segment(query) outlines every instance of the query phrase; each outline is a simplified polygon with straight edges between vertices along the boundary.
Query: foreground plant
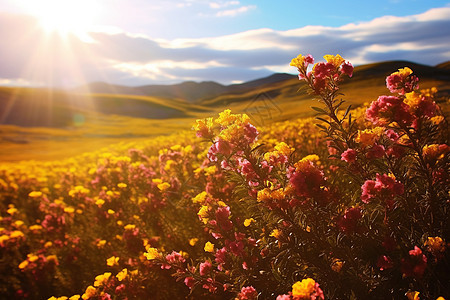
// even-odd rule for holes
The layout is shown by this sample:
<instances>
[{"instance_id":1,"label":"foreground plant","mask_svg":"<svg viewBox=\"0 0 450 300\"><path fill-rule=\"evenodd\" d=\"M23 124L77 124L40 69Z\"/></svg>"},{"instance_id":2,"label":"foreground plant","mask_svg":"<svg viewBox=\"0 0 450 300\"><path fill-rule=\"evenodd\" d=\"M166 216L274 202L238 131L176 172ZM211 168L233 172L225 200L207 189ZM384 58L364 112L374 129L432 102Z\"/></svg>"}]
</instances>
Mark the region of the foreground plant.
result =
<instances>
[{"instance_id":1,"label":"foreground plant","mask_svg":"<svg viewBox=\"0 0 450 300\"><path fill-rule=\"evenodd\" d=\"M272 150L266 145L258 143L258 131L250 124L247 115L234 115L228 110L220 114L217 119L198 120L196 125L197 135L213 142L208 152L209 164L223 170L235 187L232 198L223 198L211 191L205 191L201 200L197 200L199 220L206 226L212 238L205 247L207 256L198 262L175 266L175 275L191 289L200 288L216 294L235 295L240 299L302 299L397 298L404 297L411 290L420 290L423 297L430 298L449 293L448 284L449 252L446 242L449 238L448 163L449 147L445 135L446 122L434 100L435 90L418 91L418 79L407 67L387 77L388 88L397 95L379 97L366 111L367 128L361 127L361 122L352 118L350 106L342 114L339 110L345 102L339 98L339 84L345 76L353 76L353 66L338 55L325 55L326 62L314 63L313 57L300 55L290 63L299 70L299 79L305 81L322 106L312 108L318 113L319 127L325 136L330 156L326 158L311 154L300 158L299 151L282 142L275 145ZM162 266L167 263L167 258L161 261Z\"/></svg>"}]
</instances>

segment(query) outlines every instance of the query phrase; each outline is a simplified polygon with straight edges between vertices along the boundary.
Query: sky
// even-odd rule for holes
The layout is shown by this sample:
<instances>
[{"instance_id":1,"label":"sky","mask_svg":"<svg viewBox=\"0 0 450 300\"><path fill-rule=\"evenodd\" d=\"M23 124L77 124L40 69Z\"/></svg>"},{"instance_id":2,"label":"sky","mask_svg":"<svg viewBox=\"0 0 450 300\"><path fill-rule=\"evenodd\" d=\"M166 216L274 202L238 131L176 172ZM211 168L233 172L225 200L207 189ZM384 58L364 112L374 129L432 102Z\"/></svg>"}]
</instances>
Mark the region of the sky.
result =
<instances>
[{"instance_id":1,"label":"sky","mask_svg":"<svg viewBox=\"0 0 450 300\"><path fill-rule=\"evenodd\" d=\"M450 1L430 0L379 0L375 1L335 0L298 1L288 0L217 0L213 1L195 0L0 0L0 85L21 86L75 87L89 82L100 81L122 85L135 86L151 84L171 84L186 81L214 81L224 84L238 83L267 76L275 72L285 72L295 74L296 70L288 64L297 54L312 54L319 62L325 54L339 54L355 65L391 60L406 60L428 65L434 65L450 60Z\"/></svg>"}]
</instances>

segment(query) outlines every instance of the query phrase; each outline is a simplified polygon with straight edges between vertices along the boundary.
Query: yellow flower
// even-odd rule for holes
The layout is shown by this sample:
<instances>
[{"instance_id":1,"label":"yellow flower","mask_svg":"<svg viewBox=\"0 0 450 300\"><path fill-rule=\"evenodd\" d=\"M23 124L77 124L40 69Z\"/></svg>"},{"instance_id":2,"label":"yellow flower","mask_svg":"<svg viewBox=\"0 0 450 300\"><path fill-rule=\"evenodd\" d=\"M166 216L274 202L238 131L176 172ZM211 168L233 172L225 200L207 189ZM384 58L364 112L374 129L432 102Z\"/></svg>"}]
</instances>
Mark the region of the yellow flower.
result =
<instances>
[{"instance_id":1,"label":"yellow flower","mask_svg":"<svg viewBox=\"0 0 450 300\"><path fill-rule=\"evenodd\" d=\"M104 245L105 245L107 241L105 240L101 240L97 242L97 247L100 248L104 247Z\"/></svg>"},{"instance_id":2,"label":"yellow flower","mask_svg":"<svg viewBox=\"0 0 450 300\"><path fill-rule=\"evenodd\" d=\"M214 244L212 244L212 243L208 241L208 242L205 243L204 250L206 252L214 252Z\"/></svg>"},{"instance_id":3,"label":"yellow flower","mask_svg":"<svg viewBox=\"0 0 450 300\"><path fill-rule=\"evenodd\" d=\"M327 62L332 64L337 68L343 63L345 62L345 58L344 60L338 53L336 56L330 55L325 55L324 58Z\"/></svg>"},{"instance_id":4,"label":"yellow flower","mask_svg":"<svg viewBox=\"0 0 450 300\"><path fill-rule=\"evenodd\" d=\"M111 274L110 272L104 272L106 273L96 276L94 284L95 287L98 287L105 284L108 280L110 278Z\"/></svg>"},{"instance_id":5,"label":"yellow flower","mask_svg":"<svg viewBox=\"0 0 450 300\"><path fill-rule=\"evenodd\" d=\"M147 252L143 254L147 259L148 260L152 260L157 258L160 257L160 254L156 248L151 247L147 247Z\"/></svg>"},{"instance_id":6,"label":"yellow flower","mask_svg":"<svg viewBox=\"0 0 450 300\"><path fill-rule=\"evenodd\" d=\"M281 235L282 233L283 232L278 229L274 229L271 233L270 236L275 237L277 240Z\"/></svg>"},{"instance_id":7,"label":"yellow flower","mask_svg":"<svg viewBox=\"0 0 450 300\"><path fill-rule=\"evenodd\" d=\"M420 292L414 291L410 291L406 293L406 295L408 299L409 300L417 300L421 299L419 297Z\"/></svg>"},{"instance_id":8,"label":"yellow flower","mask_svg":"<svg viewBox=\"0 0 450 300\"><path fill-rule=\"evenodd\" d=\"M115 211L111 209L108 209L107 213L110 215L116 214L115 213Z\"/></svg>"},{"instance_id":9,"label":"yellow flower","mask_svg":"<svg viewBox=\"0 0 450 300\"><path fill-rule=\"evenodd\" d=\"M12 207L8 209L7 212L8 214L13 215L19 212L18 211L15 207L14 207Z\"/></svg>"},{"instance_id":10,"label":"yellow flower","mask_svg":"<svg viewBox=\"0 0 450 300\"><path fill-rule=\"evenodd\" d=\"M29 254L28 253L27 258L29 262L33 262L39 259L39 257L37 255L33 254Z\"/></svg>"},{"instance_id":11,"label":"yellow flower","mask_svg":"<svg viewBox=\"0 0 450 300\"><path fill-rule=\"evenodd\" d=\"M293 66L299 68L303 68L304 66L305 57L301 54L300 53L297 57L292 59L290 63L290 66Z\"/></svg>"},{"instance_id":12,"label":"yellow flower","mask_svg":"<svg viewBox=\"0 0 450 300\"><path fill-rule=\"evenodd\" d=\"M444 117L442 116L435 116L430 119L430 120L434 125L438 125L444 121Z\"/></svg>"},{"instance_id":13,"label":"yellow flower","mask_svg":"<svg viewBox=\"0 0 450 300\"><path fill-rule=\"evenodd\" d=\"M47 261L52 261L56 263L58 262L57 256L55 255L49 255L46 257Z\"/></svg>"},{"instance_id":14,"label":"yellow flower","mask_svg":"<svg viewBox=\"0 0 450 300\"><path fill-rule=\"evenodd\" d=\"M121 281L124 280L127 276L128 270L125 268L117 274L116 277L119 280L117 281Z\"/></svg>"},{"instance_id":15,"label":"yellow flower","mask_svg":"<svg viewBox=\"0 0 450 300\"><path fill-rule=\"evenodd\" d=\"M277 151L281 154L287 156L289 156L295 149L289 146L285 143L284 142L280 142L274 147L276 151Z\"/></svg>"},{"instance_id":16,"label":"yellow flower","mask_svg":"<svg viewBox=\"0 0 450 300\"><path fill-rule=\"evenodd\" d=\"M24 260L24 261L20 263L18 267L20 268L18 269L23 269L27 267L29 263L28 260Z\"/></svg>"},{"instance_id":17,"label":"yellow flower","mask_svg":"<svg viewBox=\"0 0 450 300\"><path fill-rule=\"evenodd\" d=\"M256 221L252 218L248 218L250 219L245 219L244 222L244 226L247 227L251 225L251 223L255 222Z\"/></svg>"},{"instance_id":18,"label":"yellow flower","mask_svg":"<svg viewBox=\"0 0 450 300\"><path fill-rule=\"evenodd\" d=\"M75 212L75 209L72 207L66 207L65 209L64 207L64 212L69 213L70 214Z\"/></svg>"},{"instance_id":19,"label":"yellow flower","mask_svg":"<svg viewBox=\"0 0 450 300\"><path fill-rule=\"evenodd\" d=\"M440 237L428 237L427 241L423 244L426 246L428 246L429 251L430 251L436 254L445 252L446 248L446 244L442 238Z\"/></svg>"},{"instance_id":20,"label":"yellow flower","mask_svg":"<svg viewBox=\"0 0 450 300\"><path fill-rule=\"evenodd\" d=\"M306 278L301 281L302 282L298 281L292 286L292 294L294 297L298 297L301 299L310 299L310 295L314 292L315 288L315 282L314 280L310 278Z\"/></svg>"},{"instance_id":21,"label":"yellow flower","mask_svg":"<svg viewBox=\"0 0 450 300\"><path fill-rule=\"evenodd\" d=\"M409 68L407 67L399 69L398 70L398 71L391 74L392 75L398 74L399 75L403 78L405 78L414 72Z\"/></svg>"},{"instance_id":22,"label":"yellow flower","mask_svg":"<svg viewBox=\"0 0 450 300\"><path fill-rule=\"evenodd\" d=\"M164 182L157 185L157 186L159 190L164 191L168 189L169 187L170 189L170 184L166 182Z\"/></svg>"},{"instance_id":23,"label":"yellow flower","mask_svg":"<svg viewBox=\"0 0 450 300\"><path fill-rule=\"evenodd\" d=\"M203 203L205 200L207 195L208 194L204 191L200 193L192 199L192 202L195 203Z\"/></svg>"},{"instance_id":24,"label":"yellow flower","mask_svg":"<svg viewBox=\"0 0 450 300\"><path fill-rule=\"evenodd\" d=\"M203 205L200 209L198 213L199 218L200 217L204 224L207 224L209 220L208 217L208 213L209 209L208 206Z\"/></svg>"},{"instance_id":25,"label":"yellow flower","mask_svg":"<svg viewBox=\"0 0 450 300\"><path fill-rule=\"evenodd\" d=\"M102 199L98 199L98 201L97 199L95 203L98 207L102 207L102 205L106 202Z\"/></svg>"},{"instance_id":26,"label":"yellow flower","mask_svg":"<svg viewBox=\"0 0 450 300\"><path fill-rule=\"evenodd\" d=\"M127 186L127 184L125 183L119 183L116 185L120 188L126 188Z\"/></svg>"},{"instance_id":27,"label":"yellow flower","mask_svg":"<svg viewBox=\"0 0 450 300\"><path fill-rule=\"evenodd\" d=\"M332 270L339 273L340 272L342 268L344 263L343 262L342 260L336 258L334 259L333 260L333 261L331 265Z\"/></svg>"},{"instance_id":28,"label":"yellow flower","mask_svg":"<svg viewBox=\"0 0 450 300\"><path fill-rule=\"evenodd\" d=\"M113 256L107 259L107 265L112 267L113 266L119 265L118 264L118 262L120 258L118 257Z\"/></svg>"},{"instance_id":29,"label":"yellow flower","mask_svg":"<svg viewBox=\"0 0 450 300\"><path fill-rule=\"evenodd\" d=\"M198 241L200 239L196 238L192 238L189 240L189 244L192 246L196 246L195 245Z\"/></svg>"},{"instance_id":30,"label":"yellow flower","mask_svg":"<svg viewBox=\"0 0 450 300\"><path fill-rule=\"evenodd\" d=\"M28 196L32 198L36 198L41 197L43 193L40 191L33 191L29 193Z\"/></svg>"},{"instance_id":31,"label":"yellow flower","mask_svg":"<svg viewBox=\"0 0 450 300\"><path fill-rule=\"evenodd\" d=\"M80 299L80 295L74 295L70 297L69 300L79 300Z\"/></svg>"},{"instance_id":32,"label":"yellow flower","mask_svg":"<svg viewBox=\"0 0 450 300\"><path fill-rule=\"evenodd\" d=\"M405 102L410 108L414 110L418 106L421 99L421 94L418 93L414 91L405 94L404 104Z\"/></svg>"},{"instance_id":33,"label":"yellow flower","mask_svg":"<svg viewBox=\"0 0 450 300\"><path fill-rule=\"evenodd\" d=\"M29 230L32 231L38 231L42 229L42 226L37 224L29 226Z\"/></svg>"},{"instance_id":34,"label":"yellow flower","mask_svg":"<svg viewBox=\"0 0 450 300\"><path fill-rule=\"evenodd\" d=\"M136 225L132 224L129 224L125 226L124 229L127 230L132 230L136 228Z\"/></svg>"},{"instance_id":35,"label":"yellow flower","mask_svg":"<svg viewBox=\"0 0 450 300\"><path fill-rule=\"evenodd\" d=\"M445 298L441 296L436 299L437 300L445 300Z\"/></svg>"},{"instance_id":36,"label":"yellow flower","mask_svg":"<svg viewBox=\"0 0 450 300\"><path fill-rule=\"evenodd\" d=\"M82 299L88 299L94 296L95 296L96 292L97 291L95 287L91 286L88 286L86 289L85 293L82 295Z\"/></svg>"}]
</instances>

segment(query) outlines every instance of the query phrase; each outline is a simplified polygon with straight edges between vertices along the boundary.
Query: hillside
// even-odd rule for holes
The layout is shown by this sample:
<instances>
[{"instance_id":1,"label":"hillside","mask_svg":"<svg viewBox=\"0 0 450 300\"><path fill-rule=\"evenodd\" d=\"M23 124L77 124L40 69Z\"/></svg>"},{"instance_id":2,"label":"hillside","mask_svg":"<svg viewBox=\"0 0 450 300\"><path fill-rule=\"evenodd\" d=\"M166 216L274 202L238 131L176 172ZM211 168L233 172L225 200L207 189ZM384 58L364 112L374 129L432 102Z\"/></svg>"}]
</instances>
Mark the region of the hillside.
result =
<instances>
[{"instance_id":1,"label":"hillside","mask_svg":"<svg viewBox=\"0 0 450 300\"><path fill-rule=\"evenodd\" d=\"M255 125L259 126L289 119L310 116L315 113L309 108L316 105L315 96L307 93L303 83L298 81L297 76L288 74L274 74L268 77L243 83L226 86L213 82L187 82L175 85L131 87L109 85L102 83L89 84L92 93L32 88L0 88L0 160L11 161L26 159L52 159L74 155L81 152L123 141L135 139L143 139L189 129L196 119L209 117L216 114L226 108L230 108L234 112L248 114ZM340 87L345 100L354 107L375 100L379 95L388 93L385 84L385 76L400 68L408 66L420 77L420 88L438 87L440 99L448 99L450 92L450 70L447 62L434 67L403 61L391 61L355 67L353 78L345 80ZM70 148L66 151L60 151L61 147ZM448 104L444 109L448 111Z\"/></svg>"}]
</instances>

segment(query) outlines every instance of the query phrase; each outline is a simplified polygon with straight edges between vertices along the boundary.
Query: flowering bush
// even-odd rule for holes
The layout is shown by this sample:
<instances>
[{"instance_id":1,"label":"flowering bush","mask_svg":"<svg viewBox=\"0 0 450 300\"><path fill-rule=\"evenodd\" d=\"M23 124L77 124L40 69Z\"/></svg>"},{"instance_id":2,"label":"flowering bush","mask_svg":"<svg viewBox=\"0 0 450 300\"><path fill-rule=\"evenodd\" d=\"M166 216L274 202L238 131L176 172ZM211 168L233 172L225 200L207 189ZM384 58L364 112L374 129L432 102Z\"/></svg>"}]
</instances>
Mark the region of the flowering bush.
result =
<instances>
[{"instance_id":1,"label":"flowering bush","mask_svg":"<svg viewBox=\"0 0 450 300\"><path fill-rule=\"evenodd\" d=\"M113 153L100 151L65 161L39 164L32 162L0 166L0 252L2 257L0 294L2 298L49 299L178 299L420 299L450 298L449 205L449 167L448 124L434 100L436 89L418 91L418 79L409 68L401 69L386 78L387 87L393 95L381 96L366 108L341 109L345 102L339 98L339 86L343 79L353 75L353 66L338 55L325 55L326 62L314 63L314 57L300 55L291 62L318 102L316 119L293 120L258 129L251 124L249 117L226 110L217 117L198 120L194 126L197 138L188 132L159 138L142 145L119 145Z\"/></svg>"}]
</instances>

